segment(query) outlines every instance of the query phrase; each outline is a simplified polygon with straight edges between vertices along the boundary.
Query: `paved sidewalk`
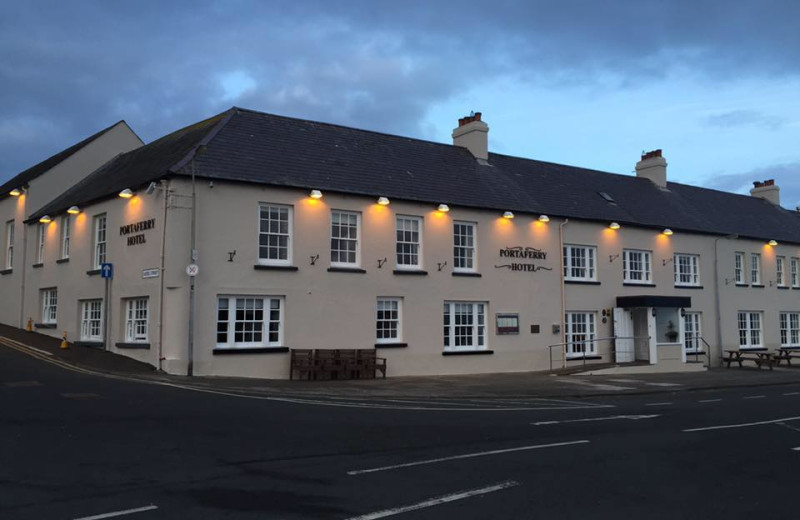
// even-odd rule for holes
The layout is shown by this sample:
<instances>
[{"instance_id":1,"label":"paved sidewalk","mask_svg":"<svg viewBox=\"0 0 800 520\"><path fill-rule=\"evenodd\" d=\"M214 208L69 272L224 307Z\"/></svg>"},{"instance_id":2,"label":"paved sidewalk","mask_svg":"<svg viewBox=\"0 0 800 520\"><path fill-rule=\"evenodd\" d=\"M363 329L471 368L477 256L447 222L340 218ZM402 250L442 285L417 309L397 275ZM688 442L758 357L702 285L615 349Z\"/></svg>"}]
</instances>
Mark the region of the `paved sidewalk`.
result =
<instances>
[{"instance_id":1,"label":"paved sidewalk","mask_svg":"<svg viewBox=\"0 0 800 520\"><path fill-rule=\"evenodd\" d=\"M443 376L409 377L354 381L297 381L218 377L195 377L177 376L159 373L151 366L125 357L96 349L71 345L69 349L61 350L59 339L6 326L0 324L0 335L40 350L50 352L53 358L85 369L140 379L147 379L217 391L270 396L293 396L331 398L393 398L404 397L427 398L506 398L513 397L568 398L634 394L643 394L739 387L781 385L800 383L800 367L779 367L772 371L753 368L715 368L705 372L626 375L592 375L570 374L556 375L541 372Z\"/></svg>"}]
</instances>

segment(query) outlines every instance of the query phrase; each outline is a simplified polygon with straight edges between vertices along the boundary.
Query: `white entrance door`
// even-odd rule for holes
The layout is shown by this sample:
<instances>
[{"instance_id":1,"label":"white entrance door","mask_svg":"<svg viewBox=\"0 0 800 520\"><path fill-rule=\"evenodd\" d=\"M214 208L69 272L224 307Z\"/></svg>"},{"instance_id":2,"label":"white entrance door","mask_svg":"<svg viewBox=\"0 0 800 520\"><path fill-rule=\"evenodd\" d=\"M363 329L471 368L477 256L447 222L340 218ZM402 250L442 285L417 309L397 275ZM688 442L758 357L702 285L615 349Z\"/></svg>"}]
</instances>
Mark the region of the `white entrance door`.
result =
<instances>
[{"instance_id":1,"label":"white entrance door","mask_svg":"<svg viewBox=\"0 0 800 520\"><path fill-rule=\"evenodd\" d=\"M632 338L634 335L633 318L629 310L621 308L613 308L613 316L614 336L618 338ZM626 363L635 361L634 343L634 339L615 339L616 363Z\"/></svg>"},{"instance_id":2,"label":"white entrance door","mask_svg":"<svg viewBox=\"0 0 800 520\"><path fill-rule=\"evenodd\" d=\"M647 323L647 327L649 339L649 356L650 364L658 364L656 330L656 320L654 315L653 308L649 307L646 309Z\"/></svg>"}]
</instances>

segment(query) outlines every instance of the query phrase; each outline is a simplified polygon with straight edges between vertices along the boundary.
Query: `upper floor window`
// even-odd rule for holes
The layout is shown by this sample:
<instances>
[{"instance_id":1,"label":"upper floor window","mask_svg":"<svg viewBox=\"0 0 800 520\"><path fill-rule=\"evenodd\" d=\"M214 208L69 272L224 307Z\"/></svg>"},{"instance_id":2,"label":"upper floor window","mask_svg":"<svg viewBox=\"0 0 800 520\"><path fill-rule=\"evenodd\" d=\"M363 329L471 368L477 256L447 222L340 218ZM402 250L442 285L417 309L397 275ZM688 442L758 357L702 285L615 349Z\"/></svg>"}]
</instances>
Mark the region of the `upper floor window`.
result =
<instances>
[{"instance_id":1,"label":"upper floor window","mask_svg":"<svg viewBox=\"0 0 800 520\"><path fill-rule=\"evenodd\" d=\"M6 223L5 230L5 269L13 269L14 238L14 221L12 220Z\"/></svg>"},{"instance_id":2,"label":"upper floor window","mask_svg":"<svg viewBox=\"0 0 800 520\"><path fill-rule=\"evenodd\" d=\"M242 296L226 296L218 298L217 319L217 348L278 347L283 345L284 299L280 297Z\"/></svg>"},{"instance_id":3,"label":"upper floor window","mask_svg":"<svg viewBox=\"0 0 800 520\"><path fill-rule=\"evenodd\" d=\"M800 346L800 313L794 312L780 312L780 334L781 346Z\"/></svg>"},{"instance_id":4,"label":"upper floor window","mask_svg":"<svg viewBox=\"0 0 800 520\"><path fill-rule=\"evenodd\" d=\"M564 280L591 281L596 281L596 247L590 246L565 245L563 250L564 258Z\"/></svg>"},{"instance_id":5,"label":"upper floor window","mask_svg":"<svg viewBox=\"0 0 800 520\"><path fill-rule=\"evenodd\" d=\"M359 213L335 210L331 212L331 266L354 267L360 265L360 246L359 244L361 215Z\"/></svg>"},{"instance_id":6,"label":"upper floor window","mask_svg":"<svg viewBox=\"0 0 800 520\"><path fill-rule=\"evenodd\" d=\"M636 250L623 250L623 276L624 282L630 283L647 284L651 283L652 279L651 266L651 258L652 254L650 251Z\"/></svg>"},{"instance_id":7,"label":"upper floor window","mask_svg":"<svg viewBox=\"0 0 800 520\"><path fill-rule=\"evenodd\" d=\"M93 222L93 267L96 269L100 269L102 264L106 262L107 236L106 229L106 214L102 214L94 217Z\"/></svg>"},{"instance_id":8,"label":"upper floor window","mask_svg":"<svg viewBox=\"0 0 800 520\"><path fill-rule=\"evenodd\" d=\"M47 324L57 324L57 289L47 289L42 291L42 323Z\"/></svg>"},{"instance_id":9,"label":"upper floor window","mask_svg":"<svg viewBox=\"0 0 800 520\"><path fill-rule=\"evenodd\" d=\"M476 271L476 224L468 222L461 222L455 221L454 226L454 271L459 272L472 272Z\"/></svg>"},{"instance_id":10,"label":"upper floor window","mask_svg":"<svg viewBox=\"0 0 800 520\"><path fill-rule=\"evenodd\" d=\"M745 272L745 254L742 252L735 252L735 283L738 285L742 285L746 284L744 270Z\"/></svg>"},{"instance_id":11,"label":"upper floor window","mask_svg":"<svg viewBox=\"0 0 800 520\"><path fill-rule=\"evenodd\" d=\"M793 257L791 259L790 266L791 272L790 270L791 287L800 287L800 259Z\"/></svg>"},{"instance_id":12,"label":"upper floor window","mask_svg":"<svg viewBox=\"0 0 800 520\"><path fill-rule=\"evenodd\" d=\"M754 312L740 311L738 314L738 321L739 343L740 348L758 348L763 346L762 335L762 312Z\"/></svg>"},{"instance_id":13,"label":"upper floor window","mask_svg":"<svg viewBox=\"0 0 800 520\"><path fill-rule=\"evenodd\" d=\"M265 204L261 204L259 210L259 263L267 265L291 265L292 261L292 208L288 206Z\"/></svg>"},{"instance_id":14,"label":"upper floor window","mask_svg":"<svg viewBox=\"0 0 800 520\"><path fill-rule=\"evenodd\" d=\"M776 283L778 287L786 287L786 271L785 273L786 260L784 256L776 256Z\"/></svg>"},{"instance_id":15,"label":"upper floor window","mask_svg":"<svg viewBox=\"0 0 800 520\"><path fill-rule=\"evenodd\" d=\"M377 300L376 319L376 343L396 343L402 341L402 332L401 328L402 318L402 300L399 298L380 298Z\"/></svg>"},{"instance_id":16,"label":"upper floor window","mask_svg":"<svg viewBox=\"0 0 800 520\"><path fill-rule=\"evenodd\" d=\"M36 264L42 264L44 261L45 241L46 237L47 225L48 224L40 223L37 228L36 257L35 255Z\"/></svg>"},{"instance_id":17,"label":"upper floor window","mask_svg":"<svg viewBox=\"0 0 800 520\"><path fill-rule=\"evenodd\" d=\"M70 226L70 215L63 215L60 220L60 259L68 259L70 255L70 237L71 233Z\"/></svg>"},{"instance_id":18,"label":"upper floor window","mask_svg":"<svg viewBox=\"0 0 800 520\"><path fill-rule=\"evenodd\" d=\"M761 255L757 253L751 253L751 284L756 285L761 285Z\"/></svg>"},{"instance_id":19,"label":"upper floor window","mask_svg":"<svg viewBox=\"0 0 800 520\"><path fill-rule=\"evenodd\" d=\"M444 350L448 351L455 350L478 350L486 348L486 325L485 321L486 309L486 303L480 302L444 302Z\"/></svg>"},{"instance_id":20,"label":"upper floor window","mask_svg":"<svg viewBox=\"0 0 800 520\"><path fill-rule=\"evenodd\" d=\"M404 216L398 216L396 220L396 260L398 269L417 269L421 268L421 251L422 219L418 217Z\"/></svg>"},{"instance_id":21,"label":"upper floor window","mask_svg":"<svg viewBox=\"0 0 800 520\"><path fill-rule=\"evenodd\" d=\"M568 312L565 316L567 351L567 357L579 357L596 354L596 345L595 341L596 336L595 327L595 313L589 312Z\"/></svg>"},{"instance_id":22,"label":"upper floor window","mask_svg":"<svg viewBox=\"0 0 800 520\"><path fill-rule=\"evenodd\" d=\"M688 286L697 286L700 284L699 277L699 255L681 254L675 254L674 259L674 277L675 285Z\"/></svg>"},{"instance_id":23,"label":"upper floor window","mask_svg":"<svg viewBox=\"0 0 800 520\"><path fill-rule=\"evenodd\" d=\"M148 298L133 298L126 301L125 341L132 343L147 343L149 330L149 317Z\"/></svg>"}]
</instances>

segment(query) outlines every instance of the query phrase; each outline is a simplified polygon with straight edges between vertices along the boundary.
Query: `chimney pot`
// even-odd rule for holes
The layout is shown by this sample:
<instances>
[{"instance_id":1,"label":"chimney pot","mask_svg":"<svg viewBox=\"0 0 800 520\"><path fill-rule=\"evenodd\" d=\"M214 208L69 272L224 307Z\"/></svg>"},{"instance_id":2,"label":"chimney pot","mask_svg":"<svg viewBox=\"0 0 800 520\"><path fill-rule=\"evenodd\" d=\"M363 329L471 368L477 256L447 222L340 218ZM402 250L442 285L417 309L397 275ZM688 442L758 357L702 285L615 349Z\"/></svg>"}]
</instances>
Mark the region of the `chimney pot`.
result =
<instances>
[{"instance_id":1,"label":"chimney pot","mask_svg":"<svg viewBox=\"0 0 800 520\"><path fill-rule=\"evenodd\" d=\"M666 173L667 163L663 157L661 149L657 149L642 154L641 159L636 165L636 176L646 178L661 188L666 188L667 184L667 171Z\"/></svg>"},{"instance_id":2,"label":"chimney pot","mask_svg":"<svg viewBox=\"0 0 800 520\"><path fill-rule=\"evenodd\" d=\"M751 196L764 199L776 205L780 205L780 188L775 183L774 179L770 179L762 182L756 181L753 182L753 187L750 191Z\"/></svg>"}]
</instances>

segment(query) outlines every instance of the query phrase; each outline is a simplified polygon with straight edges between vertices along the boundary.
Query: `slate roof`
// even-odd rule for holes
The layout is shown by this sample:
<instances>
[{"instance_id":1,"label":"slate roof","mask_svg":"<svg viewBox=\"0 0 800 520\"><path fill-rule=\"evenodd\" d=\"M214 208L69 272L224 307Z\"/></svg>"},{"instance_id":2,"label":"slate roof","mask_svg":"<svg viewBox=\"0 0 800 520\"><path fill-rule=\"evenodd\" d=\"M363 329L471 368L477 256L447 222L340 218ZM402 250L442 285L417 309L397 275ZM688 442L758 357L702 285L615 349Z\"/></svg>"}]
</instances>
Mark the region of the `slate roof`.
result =
<instances>
[{"instance_id":1,"label":"slate roof","mask_svg":"<svg viewBox=\"0 0 800 520\"><path fill-rule=\"evenodd\" d=\"M0 200L4 199L12 189L19 188L27 185L32 181L67 159L83 148L97 139L119 124L125 121L121 120L105 128L70 147L63 150L37 164L32 166L18 174L11 179L0 186Z\"/></svg>"},{"instance_id":2,"label":"slate roof","mask_svg":"<svg viewBox=\"0 0 800 520\"><path fill-rule=\"evenodd\" d=\"M336 192L429 203L527 213L643 226L722 235L733 234L752 238L800 244L800 214L781 208L761 199L671 182L665 190L642 178L490 153L487 166L478 163L467 149L451 145L257 112L235 107L212 118L183 129L114 159L33 215L31 221L45 214L56 215L74 204L81 206L116 194L124 187L141 188L152 180L191 173L186 168L197 146L204 143L206 150L195 159L196 175L205 178ZM608 193L615 202L608 202L599 192Z\"/></svg>"}]
</instances>

